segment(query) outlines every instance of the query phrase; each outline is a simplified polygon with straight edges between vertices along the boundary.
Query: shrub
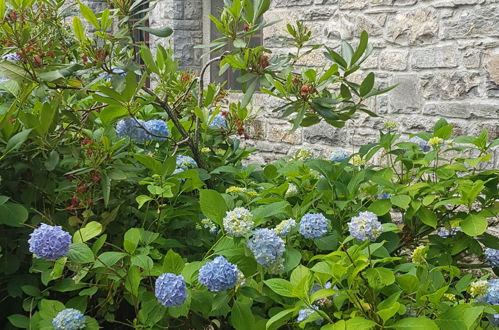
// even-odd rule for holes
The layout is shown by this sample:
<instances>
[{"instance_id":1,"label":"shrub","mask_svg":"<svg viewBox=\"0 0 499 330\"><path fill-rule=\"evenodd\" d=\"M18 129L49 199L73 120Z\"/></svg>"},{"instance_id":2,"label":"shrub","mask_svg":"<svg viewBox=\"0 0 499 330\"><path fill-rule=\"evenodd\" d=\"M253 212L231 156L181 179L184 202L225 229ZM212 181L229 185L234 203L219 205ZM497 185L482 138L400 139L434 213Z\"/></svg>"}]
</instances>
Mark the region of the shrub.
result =
<instances>
[{"instance_id":1,"label":"shrub","mask_svg":"<svg viewBox=\"0 0 499 330\"><path fill-rule=\"evenodd\" d=\"M133 29L145 29L162 38L172 33L169 28L151 29L129 21L136 2L116 2L99 14L78 3L81 15L94 31L88 34L78 16L73 16L71 29L61 22L68 11L63 2L0 2L2 57L0 71L9 78L1 83L0 130L0 236L0 279L4 293L0 315L17 328L113 328L130 327L139 329L196 328L276 329L280 327L335 328L491 328L497 321L496 252L499 240L486 232L489 218L497 216L498 170L477 170L491 158L491 150L499 144L482 131L478 137L452 137L452 126L440 119L431 133L421 133L409 139L397 134L392 124L380 132L379 142L364 146L352 156L340 149L332 155L312 157L308 149L265 166L241 164L253 150L238 146L247 124L258 112L250 103L256 89L285 101L280 111L296 128L324 121L338 128L360 111L375 115L366 108L364 100L389 90L374 89L375 75L369 72L359 85L349 80L372 50L364 31L355 47L343 42L340 51L325 47L325 56L332 62L324 68L297 70L297 59L321 47L310 43L311 33L301 21L286 27L297 53L274 57L267 48L248 46L251 36L268 24L261 19L270 1L227 1L220 18L211 17L222 36L209 46L211 51L232 49L212 61L219 61L221 70L239 70L242 90L239 101L231 101L222 84L204 84L204 73L179 72L171 50L158 46L155 57L147 47L134 44ZM387 166L374 165L374 156Z\"/></svg>"}]
</instances>

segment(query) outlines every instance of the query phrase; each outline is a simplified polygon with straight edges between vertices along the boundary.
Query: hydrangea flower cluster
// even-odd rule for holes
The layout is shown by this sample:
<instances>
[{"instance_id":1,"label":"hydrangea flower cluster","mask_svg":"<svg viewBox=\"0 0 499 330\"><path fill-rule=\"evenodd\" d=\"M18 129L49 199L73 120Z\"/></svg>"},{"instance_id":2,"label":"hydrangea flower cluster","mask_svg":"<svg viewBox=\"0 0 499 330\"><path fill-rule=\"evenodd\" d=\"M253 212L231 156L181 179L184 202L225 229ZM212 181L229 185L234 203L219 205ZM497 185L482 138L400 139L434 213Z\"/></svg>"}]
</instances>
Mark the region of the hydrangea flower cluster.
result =
<instances>
[{"instance_id":1,"label":"hydrangea flower cluster","mask_svg":"<svg viewBox=\"0 0 499 330\"><path fill-rule=\"evenodd\" d=\"M243 193L247 191L247 189L243 187L232 186L228 188L227 188L225 192L228 194L231 193L235 193L235 194L239 193Z\"/></svg>"},{"instance_id":2,"label":"hydrangea flower cluster","mask_svg":"<svg viewBox=\"0 0 499 330\"><path fill-rule=\"evenodd\" d=\"M188 156L178 155L176 159L176 168L173 174L177 174L183 172L188 169L191 168L197 167L197 163L196 162L192 157Z\"/></svg>"},{"instance_id":3,"label":"hydrangea flower cluster","mask_svg":"<svg viewBox=\"0 0 499 330\"><path fill-rule=\"evenodd\" d=\"M210 128L214 129L218 129L227 128L227 121L225 117L221 114L217 114L213 119L209 126Z\"/></svg>"},{"instance_id":4,"label":"hydrangea flower cluster","mask_svg":"<svg viewBox=\"0 0 499 330\"><path fill-rule=\"evenodd\" d=\"M300 222L299 233L308 239L312 239L319 238L323 237L328 231L327 226L328 228L329 220L321 213L307 213L302 217Z\"/></svg>"},{"instance_id":5,"label":"hydrangea flower cluster","mask_svg":"<svg viewBox=\"0 0 499 330\"><path fill-rule=\"evenodd\" d=\"M3 61L7 61L11 63L13 63L17 61L21 60L21 58L18 54L14 53L9 53L2 55L2 57L1 57Z\"/></svg>"},{"instance_id":6,"label":"hydrangea flower cluster","mask_svg":"<svg viewBox=\"0 0 499 330\"><path fill-rule=\"evenodd\" d=\"M63 230L61 226L52 226L42 223L39 227L32 232L28 241L29 245L29 251L34 254L37 258L41 258L51 260L56 260L67 255L68 253L71 242L71 235L67 232Z\"/></svg>"},{"instance_id":7,"label":"hydrangea flower cluster","mask_svg":"<svg viewBox=\"0 0 499 330\"><path fill-rule=\"evenodd\" d=\"M360 166L365 164L366 163L365 159L364 161L360 155L354 155L352 158L352 163L356 166Z\"/></svg>"},{"instance_id":8,"label":"hydrangea flower cluster","mask_svg":"<svg viewBox=\"0 0 499 330\"><path fill-rule=\"evenodd\" d=\"M223 225L228 234L236 237L240 237L250 232L254 224L253 217L250 211L242 207L238 207L233 210L227 212L223 220Z\"/></svg>"},{"instance_id":9,"label":"hydrangea flower cluster","mask_svg":"<svg viewBox=\"0 0 499 330\"><path fill-rule=\"evenodd\" d=\"M429 139L428 144L431 147L435 147L440 145L443 144L444 140L442 138L438 137L433 137Z\"/></svg>"},{"instance_id":10,"label":"hydrangea flower cluster","mask_svg":"<svg viewBox=\"0 0 499 330\"><path fill-rule=\"evenodd\" d=\"M141 127L145 127L145 122L142 120L137 120L133 118L126 118L128 119L121 120L117 123L116 128L117 137L121 138L128 137L132 140L138 143L144 143L147 139L147 132Z\"/></svg>"},{"instance_id":11,"label":"hydrangea flower cluster","mask_svg":"<svg viewBox=\"0 0 499 330\"><path fill-rule=\"evenodd\" d=\"M164 120L158 120L154 119L156 120L150 120L146 122L145 123L145 127L147 131L153 134L155 134L150 136L151 141L152 140L156 140L160 141L165 140L170 136L170 132L168 127Z\"/></svg>"},{"instance_id":12,"label":"hydrangea flower cluster","mask_svg":"<svg viewBox=\"0 0 499 330\"><path fill-rule=\"evenodd\" d=\"M391 194L384 192L382 192L377 198L378 200L389 199L391 198Z\"/></svg>"},{"instance_id":13,"label":"hydrangea flower cluster","mask_svg":"<svg viewBox=\"0 0 499 330\"><path fill-rule=\"evenodd\" d=\"M209 219L202 219L201 222L202 227L205 229L209 229L209 231L211 234L215 234L217 231L217 227L213 221Z\"/></svg>"},{"instance_id":14,"label":"hydrangea flower cluster","mask_svg":"<svg viewBox=\"0 0 499 330\"><path fill-rule=\"evenodd\" d=\"M421 138L417 136L415 136L408 140L408 142L418 144L421 151L426 152L430 151L430 147L428 144L428 142Z\"/></svg>"},{"instance_id":15,"label":"hydrangea flower cluster","mask_svg":"<svg viewBox=\"0 0 499 330\"><path fill-rule=\"evenodd\" d=\"M52 324L55 330L75 330L84 329L86 326L86 318L82 312L76 309L71 308L67 308L58 313L52 320Z\"/></svg>"},{"instance_id":16,"label":"hydrangea flower cluster","mask_svg":"<svg viewBox=\"0 0 499 330\"><path fill-rule=\"evenodd\" d=\"M274 229L278 236L284 237L287 236L296 225L296 221L293 219L287 219L289 220L284 220L279 223Z\"/></svg>"},{"instance_id":17,"label":"hydrangea flower cluster","mask_svg":"<svg viewBox=\"0 0 499 330\"><path fill-rule=\"evenodd\" d=\"M453 237L453 236L457 235L457 233L461 231L461 227L452 227L449 229L445 228L447 227L442 227L437 231L437 235L443 238Z\"/></svg>"},{"instance_id":18,"label":"hydrangea flower cluster","mask_svg":"<svg viewBox=\"0 0 499 330\"><path fill-rule=\"evenodd\" d=\"M308 159L313 158L313 152L309 150L305 149L300 149L295 152L294 158L298 160L306 160Z\"/></svg>"},{"instance_id":19,"label":"hydrangea flower cluster","mask_svg":"<svg viewBox=\"0 0 499 330\"><path fill-rule=\"evenodd\" d=\"M222 256L218 256L212 261L204 265L199 271L199 282L208 288L212 292L217 292L227 290L235 287L239 280L239 271L236 265L230 263Z\"/></svg>"},{"instance_id":20,"label":"hydrangea flower cluster","mask_svg":"<svg viewBox=\"0 0 499 330\"><path fill-rule=\"evenodd\" d=\"M285 194L285 198L289 198L297 195L299 191L298 192L298 188L294 183L290 183L288 186L288 188Z\"/></svg>"},{"instance_id":21,"label":"hydrangea flower cluster","mask_svg":"<svg viewBox=\"0 0 499 330\"><path fill-rule=\"evenodd\" d=\"M283 267L285 248L284 241L277 234L274 230L263 228L254 231L252 237L247 241L247 245L258 263L266 268L270 273L277 273L282 271Z\"/></svg>"},{"instance_id":22,"label":"hydrangea flower cluster","mask_svg":"<svg viewBox=\"0 0 499 330\"><path fill-rule=\"evenodd\" d=\"M187 298L186 284L182 275L176 275L172 273L164 273L156 279L155 286L155 295L159 303L166 307L175 306L179 306L183 304Z\"/></svg>"},{"instance_id":23,"label":"hydrangea flower cluster","mask_svg":"<svg viewBox=\"0 0 499 330\"><path fill-rule=\"evenodd\" d=\"M484 297L483 296L483 301L492 305L499 305L499 279L492 279L488 281L488 286L487 291ZM499 313L494 313L493 315L488 317L489 321L495 326L499 326Z\"/></svg>"},{"instance_id":24,"label":"hydrangea flower cluster","mask_svg":"<svg viewBox=\"0 0 499 330\"><path fill-rule=\"evenodd\" d=\"M426 257L427 247L423 245L420 245L422 246L418 246L412 253L412 257L411 255L412 261L413 263L418 264L422 264L426 261Z\"/></svg>"},{"instance_id":25,"label":"hydrangea flower cluster","mask_svg":"<svg viewBox=\"0 0 499 330\"><path fill-rule=\"evenodd\" d=\"M492 267L499 267L499 250L488 248L485 249L485 254L486 258Z\"/></svg>"},{"instance_id":26,"label":"hydrangea flower cluster","mask_svg":"<svg viewBox=\"0 0 499 330\"><path fill-rule=\"evenodd\" d=\"M298 314L297 319L298 322L302 322L309 318L314 312L319 309L319 307L315 305L313 305L311 306L315 309L308 308L299 310ZM319 325L322 324L323 320L322 318L316 320L315 323Z\"/></svg>"},{"instance_id":27,"label":"hydrangea flower cluster","mask_svg":"<svg viewBox=\"0 0 499 330\"><path fill-rule=\"evenodd\" d=\"M347 151L343 149L335 149L331 154L330 160L334 162L341 162L349 158L350 157L350 153Z\"/></svg>"},{"instance_id":28,"label":"hydrangea flower cluster","mask_svg":"<svg viewBox=\"0 0 499 330\"><path fill-rule=\"evenodd\" d=\"M350 235L355 238L361 241L375 241L381 234L383 230L382 226L377 217L374 213L367 211L363 212L360 212L358 216L352 218L348 224Z\"/></svg>"},{"instance_id":29,"label":"hydrangea flower cluster","mask_svg":"<svg viewBox=\"0 0 499 330\"><path fill-rule=\"evenodd\" d=\"M479 298L484 296L487 294L489 285L487 281L483 280L478 281L474 282L470 285L469 293L470 291L471 296L475 298Z\"/></svg>"},{"instance_id":30,"label":"hydrangea flower cluster","mask_svg":"<svg viewBox=\"0 0 499 330\"><path fill-rule=\"evenodd\" d=\"M170 134L168 127L164 121L160 120L156 120L144 121L139 119L137 120L134 118L127 118L118 122L116 126L116 132L118 137L121 138L128 137L137 143L144 143L148 140L165 140ZM155 135L148 134L150 133Z\"/></svg>"}]
</instances>

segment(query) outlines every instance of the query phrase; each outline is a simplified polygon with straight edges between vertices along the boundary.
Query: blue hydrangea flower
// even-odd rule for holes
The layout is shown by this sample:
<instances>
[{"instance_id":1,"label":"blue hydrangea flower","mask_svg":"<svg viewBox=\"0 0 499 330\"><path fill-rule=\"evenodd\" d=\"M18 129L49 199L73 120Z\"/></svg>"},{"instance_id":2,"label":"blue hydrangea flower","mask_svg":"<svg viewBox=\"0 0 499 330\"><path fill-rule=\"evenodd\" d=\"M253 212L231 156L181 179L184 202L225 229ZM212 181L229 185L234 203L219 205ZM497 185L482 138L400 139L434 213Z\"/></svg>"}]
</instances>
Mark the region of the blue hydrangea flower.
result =
<instances>
[{"instance_id":1,"label":"blue hydrangea flower","mask_svg":"<svg viewBox=\"0 0 499 330\"><path fill-rule=\"evenodd\" d=\"M499 305L499 279L492 279L488 281L488 286L486 295L483 297L483 301L492 305Z\"/></svg>"},{"instance_id":2,"label":"blue hydrangea flower","mask_svg":"<svg viewBox=\"0 0 499 330\"><path fill-rule=\"evenodd\" d=\"M2 55L2 57L1 57L3 61L7 61L11 63L13 63L17 61L21 60L21 57L15 53L9 53Z\"/></svg>"},{"instance_id":3,"label":"blue hydrangea flower","mask_svg":"<svg viewBox=\"0 0 499 330\"><path fill-rule=\"evenodd\" d=\"M221 114L217 114L209 125L210 128L214 129L218 129L227 128L227 121L225 117Z\"/></svg>"},{"instance_id":4,"label":"blue hydrangea flower","mask_svg":"<svg viewBox=\"0 0 499 330\"><path fill-rule=\"evenodd\" d=\"M5 77L0 77L0 83L3 83L9 81L9 78Z\"/></svg>"},{"instance_id":5,"label":"blue hydrangea flower","mask_svg":"<svg viewBox=\"0 0 499 330\"><path fill-rule=\"evenodd\" d=\"M71 308L67 308L58 313L52 320L52 324L55 330L75 330L84 329L86 326L86 318L83 313L76 309Z\"/></svg>"},{"instance_id":6,"label":"blue hydrangea flower","mask_svg":"<svg viewBox=\"0 0 499 330\"><path fill-rule=\"evenodd\" d=\"M121 138L128 137L132 140L138 143L144 143L148 139L148 135L144 129L145 123L143 120L137 120L133 118L126 118L128 119L121 120L117 123L116 128L117 137Z\"/></svg>"},{"instance_id":7,"label":"blue hydrangea flower","mask_svg":"<svg viewBox=\"0 0 499 330\"><path fill-rule=\"evenodd\" d=\"M186 284L182 275L176 275L172 273L164 273L156 279L155 286L155 295L159 303L166 307L175 306L179 306L183 304L187 298Z\"/></svg>"},{"instance_id":8,"label":"blue hydrangea flower","mask_svg":"<svg viewBox=\"0 0 499 330\"><path fill-rule=\"evenodd\" d=\"M499 267L499 250L488 248L485 249L485 254L486 258L492 267Z\"/></svg>"},{"instance_id":9,"label":"blue hydrangea flower","mask_svg":"<svg viewBox=\"0 0 499 330\"><path fill-rule=\"evenodd\" d=\"M71 235L67 232L63 230L61 226L52 226L42 223L39 227L32 232L28 241L29 245L29 251L34 254L37 258L41 258L51 260L56 260L67 255L71 242Z\"/></svg>"},{"instance_id":10,"label":"blue hydrangea flower","mask_svg":"<svg viewBox=\"0 0 499 330\"><path fill-rule=\"evenodd\" d=\"M187 170L187 169L197 167L197 163L196 162L192 157L188 156L178 155L176 159L176 170L172 173L175 174L180 173Z\"/></svg>"},{"instance_id":11,"label":"blue hydrangea flower","mask_svg":"<svg viewBox=\"0 0 499 330\"><path fill-rule=\"evenodd\" d=\"M226 231L230 235L237 237L241 237L250 232L254 224L253 217L250 211L245 208L241 207L237 207L231 211L227 211L225 216L223 220L223 226Z\"/></svg>"},{"instance_id":12,"label":"blue hydrangea flower","mask_svg":"<svg viewBox=\"0 0 499 330\"><path fill-rule=\"evenodd\" d=\"M335 149L332 153L330 159L331 161L336 162L341 162L349 158L350 157L350 153L348 151L341 149Z\"/></svg>"},{"instance_id":13,"label":"blue hydrangea flower","mask_svg":"<svg viewBox=\"0 0 499 330\"><path fill-rule=\"evenodd\" d=\"M218 256L212 261L204 265L199 271L199 282L208 288L211 292L217 292L227 290L235 287L239 280L239 271L236 265L230 263L222 256Z\"/></svg>"},{"instance_id":14,"label":"blue hydrangea flower","mask_svg":"<svg viewBox=\"0 0 499 330\"><path fill-rule=\"evenodd\" d=\"M457 235L457 233L461 231L461 227L451 227L451 229L447 229L446 227L442 227L438 229L437 234L439 236L443 238L453 237L453 236Z\"/></svg>"},{"instance_id":15,"label":"blue hydrangea flower","mask_svg":"<svg viewBox=\"0 0 499 330\"><path fill-rule=\"evenodd\" d=\"M365 240L375 241L381 234L383 230L382 226L377 217L374 213L368 211L364 212L360 212L358 216L352 218L348 224L350 235L357 239L361 241L367 241Z\"/></svg>"},{"instance_id":16,"label":"blue hydrangea flower","mask_svg":"<svg viewBox=\"0 0 499 330\"><path fill-rule=\"evenodd\" d=\"M307 308L299 310L297 320L298 322L302 322L309 318L314 312L319 309L319 307L315 305L313 305L311 306L315 309ZM324 319L318 319L314 322L319 325L322 324L323 320Z\"/></svg>"},{"instance_id":17,"label":"blue hydrangea flower","mask_svg":"<svg viewBox=\"0 0 499 330\"><path fill-rule=\"evenodd\" d=\"M421 138L417 136L415 136L408 140L408 142L418 144L421 151L426 152L430 151L431 148L430 147L428 144L428 142Z\"/></svg>"},{"instance_id":18,"label":"blue hydrangea flower","mask_svg":"<svg viewBox=\"0 0 499 330\"><path fill-rule=\"evenodd\" d=\"M170 133L167 124L162 120L150 120L146 122L144 127L145 127L148 133L155 134L153 135L148 134L152 140L159 140L157 141L166 140L170 135Z\"/></svg>"},{"instance_id":19,"label":"blue hydrangea flower","mask_svg":"<svg viewBox=\"0 0 499 330\"><path fill-rule=\"evenodd\" d=\"M296 221L293 219L287 219L289 220L284 220L279 223L274 229L278 236L284 237L287 236L296 225Z\"/></svg>"},{"instance_id":20,"label":"blue hydrangea flower","mask_svg":"<svg viewBox=\"0 0 499 330\"><path fill-rule=\"evenodd\" d=\"M328 228L329 220L321 213L306 213L302 218L300 222L299 233L308 239L312 239L319 238L323 237L328 231L327 226Z\"/></svg>"},{"instance_id":21,"label":"blue hydrangea flower","mask_svg":"<svg viewBox=\"0 0 499 330\"><path fill-rule=\"evenodd\" d=\"M247 245L258 263L266 268L270 273L277 273L283 270L285 247L284 241L277 234L274 230L263 228L254 231L252 237L247 241Z\"/></svg>"},{"instance_id":22,"label":"blue hydrangea flower","mask_svg":"<svg viewBox=\"0 0 499 330\"><path fill-rule=\"evenodd\" d=\"M384 192L382 192L377 198L378 200L389 199L391 198L391 194Z\"/></svg>"}]
</instances>

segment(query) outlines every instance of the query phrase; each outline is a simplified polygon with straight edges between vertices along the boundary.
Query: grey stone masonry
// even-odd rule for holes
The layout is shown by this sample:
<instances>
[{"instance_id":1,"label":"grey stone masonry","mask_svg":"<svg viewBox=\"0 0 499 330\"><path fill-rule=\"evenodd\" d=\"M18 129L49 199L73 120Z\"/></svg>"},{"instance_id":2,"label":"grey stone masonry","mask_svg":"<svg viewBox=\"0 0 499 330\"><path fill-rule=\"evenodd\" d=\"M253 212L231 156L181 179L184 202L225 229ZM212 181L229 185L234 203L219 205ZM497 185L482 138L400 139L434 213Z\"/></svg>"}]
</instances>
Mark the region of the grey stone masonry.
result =
<instances>
[{"instance_id":1,"label":"grey stone masonry","mask_svg":"<svg viewBox=\"0 0 499 330\"><path fill-rule=\"evenodd\" d=\"M398 83L398 88L388 94L378 96L368 104L381 117L373 118L361 115L340 130L325 124L290 132L290 125L271 111L280 103L263 95L257 95L255 102L264 106L264 111L249 127L250 140L245 143L261 150L257 157L258 161L268 161L301 148L311 149L318 153L329 153L332 149L340 147L355 151L359 146L377 140L378 131L387 120L396 122L401 133L407 134L430 130L439 117L445 117L454 127L457 134L474 135L484 128L488 129L491 138L499 138L499 0L273 0L271 7L264 20L278 22L264 30L264 43L275 55L294 51L286 47L287 33L284 25L301 19L313 32L313 42L331 47L338 47L343 39L356 44L361 30L367 30L375 51L364 64L364 71L358 73L358 79L370 72L375 72L378 86L384 87ZM201 19L207 12L203 5L209 4L209 0L160 0L151 21L153 26L171 25L175 31L172 41L176 55L180 59L182 68L198 70L201 65L201 52L193 49L193 45L200 44L209 36L209 25ZM319 68L328 62L320 51L303 59L297 64ZM488 166L499 166L499 156L497 152Z\"/></svg>"}]
</instances>

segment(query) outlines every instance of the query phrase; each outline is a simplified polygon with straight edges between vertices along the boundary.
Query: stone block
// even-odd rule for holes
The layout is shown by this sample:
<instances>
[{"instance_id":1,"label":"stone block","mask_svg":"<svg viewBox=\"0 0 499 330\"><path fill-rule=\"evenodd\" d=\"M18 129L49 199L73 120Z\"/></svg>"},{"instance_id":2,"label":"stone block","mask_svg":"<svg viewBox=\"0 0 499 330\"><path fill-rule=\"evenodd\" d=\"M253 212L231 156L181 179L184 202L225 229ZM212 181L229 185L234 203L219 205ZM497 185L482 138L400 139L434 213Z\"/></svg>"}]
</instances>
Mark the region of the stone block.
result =
<instances>
[{"instance_id":1,"label":"stone block","mask_svg":"<svg viewBox=\"0 0 499 330\"><path fill-rule=\"evenodd\" d=\"M499 29L499 7L497 3L495 4L491 3L489 6L465 7L457 12L452 18L444 21L442 25L443 29L442 34L445 39L450 39L476 37L497 36Z\"/></svg>"},{"instance_id":2,"label":"stone block","mask_svg":"<svg viewBox=\"0 0 499 330\"><path fill-rule=\"evenodd\" d=\"M365 8L368 6L369 2L368 0L339 0L339 5L340 9L355 9L357 10Z\"/></svg>"},{"instance_id":3,"label":"stone block","mask_svg":"<svg viewBox=\"0 0 499 330\"><path fill-rule=\"evenodd\" d=\"M499 104L495 103L464 102L447 102L443 103L428 103L424 106L423 113L424 115L441 116L449 118L462 118L466 119L473 118L478 118L495 119L499 118Z\"/></svg>"},{"instance_id":4,"label":"stone block","mask_svg":"<svg viewBox=\"0 0 499 330\"><path fill-rule=\"evenodd\" d=\"M418 10L406 11L401 11L388 19L386 39L391 42L402 45L412 45L433 43L437 39L439 28L439 18L437 13L432 9L416 9Z\"/></svg>"},{"instance_id":5,"label":"stone block","mask_svg":"<svg viewBox=\"0 0 499 330\"><path fill-rule=\"evenodd\" d=\"M380 58L380 68L384 70L395 71L402 71L407 69L408 63L408 58L409 52L406 50L402 50L386 49L381 53Z\"/></svg>"},{"instance_id":6,"label":"stone block","mask_svg":"<svg viewBox=\"0 0 499 330\"><path fill-rule=\"evenodd\" d=\"M419 113L421 108L423 99L419 90L419 77L415 74L395 74L391 81L391 85L397 85L397 87L388 94L389 98L389 105L392 112L399 113Z\"/></svg>"},{"instance_id":7,"label":"stone block","mask_svg":"<svg viewBox=\"0 0 499 330\"><path fill-rule=\"evenodd\" d=\"M481 78L480 74L476 72L460 71L454 71L452 72L445 72L431 73L423 75L420 80L422 93L424 98L433 100L437 99L444 100L452 100L461 99L478 96L478 89L481 82Z\"/></svg>"},{"instance_id":8,"label":"stone block","mask_svg":"<svg viewBox=\"0 0 499 330\"><path fill-rule=\"evenodd\" d=\"M300 144L302 141L302 133L300 128L293 132L290 126L286 127L287 126L275 125L268 125L267 128L266 139L267 141L283 143L294 144Z\"/></svg>"},{"instance_id":9,"label":"stone block","mask_svg":"<svg viewBox=\"0 0 499 330\"><path fill-rule=\"evenodd\" d=\"M274 2L274 6L277 7L287 7L285 8L296 6L309 6L313 4L313 0L275 0Z\"/></svg>"},{"instance_id":10,"label":"stone block","mask_svg":"<svg viewBox=\"0 0 499 330\"><path fill-rule=\"evenodd\" d=\"M415 49L412 52L412 67L416 69L450 68L457 67L458 63L459 52L455 46L451 45L447 45L445 46L434 46L425 48Z\"/></svg>"},{"instance_id":11,"label":"stone block","mask_svg":"<svg viewBox=\"0 0 499 330\"><path fill-rule=\"evenodd\" d=\"M341 146L347 144L347 138L346 129L339 129L332 126L324 122L319 123L319 124L309 127L303 129L303 137L305 142L313 144L325 144L335 146Z\"/></svg>"}]
</instances>

